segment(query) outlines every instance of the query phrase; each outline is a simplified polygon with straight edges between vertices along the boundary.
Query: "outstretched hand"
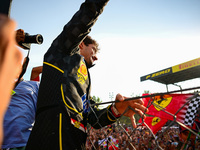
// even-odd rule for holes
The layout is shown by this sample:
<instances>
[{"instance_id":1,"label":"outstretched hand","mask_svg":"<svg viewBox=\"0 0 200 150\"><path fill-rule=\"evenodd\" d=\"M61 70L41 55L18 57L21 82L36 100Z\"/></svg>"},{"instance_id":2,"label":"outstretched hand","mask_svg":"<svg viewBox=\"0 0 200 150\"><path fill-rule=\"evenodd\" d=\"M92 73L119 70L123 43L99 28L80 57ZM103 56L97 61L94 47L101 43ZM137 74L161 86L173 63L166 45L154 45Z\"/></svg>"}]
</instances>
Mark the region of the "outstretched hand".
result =
<instances>
[{"instance_id":1,"label":"outstretched hand","mask_svg":"<svg viewBox=\"0 0 200 150\"><path fill-rule=\"evenodd\" d=\"M135 113L138 113L140 116L145 118L144 111L148 112L148 109L144 106L144 102L140 99L129 101L124 101L127 97L122 96L121 94L117 94L116 97L116 101L121 101L120 102L116 102L115 105L115 106L119 113L124 115L125 116L129 117L131 120L133 127L136 128L136 124L134 116Z\"/></svg>"}]
</instances>

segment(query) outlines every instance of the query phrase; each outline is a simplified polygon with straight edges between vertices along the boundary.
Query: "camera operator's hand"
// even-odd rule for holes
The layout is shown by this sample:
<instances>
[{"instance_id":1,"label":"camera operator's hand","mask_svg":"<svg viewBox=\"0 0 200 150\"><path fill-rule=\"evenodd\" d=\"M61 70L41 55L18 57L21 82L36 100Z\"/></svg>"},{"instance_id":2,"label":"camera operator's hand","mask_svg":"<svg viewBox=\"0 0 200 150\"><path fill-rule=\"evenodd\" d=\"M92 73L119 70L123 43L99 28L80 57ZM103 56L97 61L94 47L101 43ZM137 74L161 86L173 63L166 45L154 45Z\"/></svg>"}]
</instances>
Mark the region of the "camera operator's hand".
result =
<instances>
[{"instance_id":1,"label":"camera operator's hand","mask_svg":"<svg viewBox=\"0 0 200 150\"><path fill-rule=\"evenodd\" d=\"M122 94L117 94L116 97L116 101L121 101L116 103L115 102L115 106L119 113L124 115L125 116L129 117L131 120L133 127L136 128L136 124L135 120L134 115L136 112L142 117L142 115L145 119L145 116L143 112L146 111L147 113L148 109L144 106L144 102L140 99L129 101L123 101L127 98L121 95ZM127 110L129 111L125 112L126 111L128 107L134 108L133 109L137 112L132 111L134 110L129 109Z\"/></svg>"},{"instance_id":2,"label":"camera operator's hand","mask_svg":"<svg viewBox=\"0 0 200 150\"><path fill-rule=\"evenodd\" d=\"M7 17L7 16L0 14L0 100L0 144L1 146L2 138L2 126L4 114L6 110L10 100L11 94L11 90L13 89L14 85L14 79L16 79L17 75L20 73L21 69L22 53L17 49L16 44L15 35L15 31L16 23L12 20Z\"/></svg>"},{"instance_id":3,"label":"camera operator's hand","mask_svg":"<svg viewBox=\"0 0 200 150\"><path fill-rule=\"evenodd\" d=\"M19 28L16 32L16 41L17 43L24 42L25 38L25 34L24 30L20 29Z\"/></svg>"}]
</instances>

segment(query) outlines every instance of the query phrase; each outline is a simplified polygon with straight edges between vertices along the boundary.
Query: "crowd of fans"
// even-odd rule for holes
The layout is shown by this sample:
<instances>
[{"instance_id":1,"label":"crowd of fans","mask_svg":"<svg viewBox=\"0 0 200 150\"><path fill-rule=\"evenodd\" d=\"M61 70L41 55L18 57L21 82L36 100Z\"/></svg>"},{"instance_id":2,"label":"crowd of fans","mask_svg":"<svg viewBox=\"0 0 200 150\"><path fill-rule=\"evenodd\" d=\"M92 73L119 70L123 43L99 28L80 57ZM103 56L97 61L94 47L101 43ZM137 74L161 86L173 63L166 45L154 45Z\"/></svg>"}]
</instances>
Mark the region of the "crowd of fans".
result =
<instances>
[{"instance_id":1,"label":"crowd of fans","mask_svg":"<svg viewBox=\"0 0 200 150\"><path fill-rule=\"evenodd\" d=\"M178 127L173 128L169 128L167 131L163 132L164 130L159 131L154 137L146 127L140 127L136 129L130 128L132 127L120 126L122 127L114 125L105 127L101 129L97 130L93 129L90 130L88 135L87 142L86 146L87 150L91 150L95 149L100 150L134 150L134 148L137 150L151 150L155 149L174 150L178 149L181 150L185 149L190 150L199 150L200 148L200 141L198 140L195 141L195 147L190 145L191 141L189 140L186 145L179 140L179 131Z\"/></svg>"},{"instance_id":2,"label":"crowd of fans","mask_svg":"<svg viewBox=\"0 0 200 150\"><path fill-rule=\"evenodd\" d=\"M29 136L29 134L23 142L23 145L4 147L4 150L13 149L35 149L55 149L54 147L61 149L70 149L79 149L85 145L85 137L84 125L76 120L73 122L75 117L74 112L81 116L83 115L77 111L75 107L70 107L66 104L60 102L59 96L60 84L58 90L54 94L59 97L55 103L54 97L48 95L49 91L51 92L51 88L54 89L53 83L62 83L61 90L64 87L67 92L66 87L69 88L68 85L73 83L71 81L63 84L60 79L67 79L65 72L69 73L65 66L67 62L72 62L76 64L78 69L78 64L81 62L80 66L84 66L86 70L86 64L81 59L86 61L88 65L93 66L93 61L97 60L95 48L93 43L88 47L87 42L81 42L84 40L83 35L89 34L90 28L94 23L107 1L95 1L92 5L87 1L81 6L82 10L75 14L72 21L68 23L62 33L54 42L46 55L45 60L49 60L43 64L47 65L43 72L43 80L42 84L46 89L45 91L46 95L42 96L41 99L46 96L53 99L38 104L37 95L35 97L35 103L33 106L34 110L29 111L32 116L32 120L34 123L36 108L36 101L37 103L37 108L39 105L37 116L34 127L32 131L32 137L25 148ZM115 149L126 150L130 150L134 149L141 150L163 149L167 150L182 149L200 149L200 143L199 139L192 141L188 140L184 141L180 141L179 134L179 130L176 128L171 128L164 132L159 130L158 134L154 137L146 127L142 127L135 129L118 124L114 124L97 130L91 128L88 132L88 136L86 145L86 149L90 150L95 149L106 149L110 150ZM17 88L13 82L19 74L21 70L21 65L22 55L16 47L15 34L14 29L16 25L14 21L3 15L0 15L0 87L1 102L0 107L0 147L3 140L3 121L4 115L7 120L13 121L10 118L15 116L16 113L10 115L11 117L7 117L5 115L6 110L14 110L9 108L10 104L12 104L12 98L21 93L24 93L24 89L16 93ZM118 118L122 114L131 118L134 114L132 110L123 113L128 107L135 108L142 117L143 113L146 108L139 99L132 102L123 100L126 98L118 94L115 99L119 102L109 107L112 112L112 115ZM90 82L89 78L84 79L84 84L87 80L88 85L82 86L81 77L77 81L78 75L73 78L74 83L80 82L76 88L81 89L78 93L84 93L87 89L87 93L81 97L78 95L75 96L67 95L72 97L76 100L77 96L79 99L77 101L80 105L80 109L85 106L80 99L86 102L86 97L89 96ZM20 139L15 124L7 123L9 127L14 126L11 131L17 133L16 137L8 134L12 139ZM58 119L58 114L60 115L59 126L59 145L58 142L58 137L55 133L58 125L54 121ZM107 120L107 124L114 122L108 114L104 113L105 117ZM49 89L47 88L50 82L48 82L50 76L57 80L50 80L52 84ZM82 137L81 142L69 139L68 137L74 137L76 139ZM82 57L73 51L80 48ZM23 124L19 124L20 133L25 128ZM93 120L96 115L96 114L91 117L80 121ZM70 115L66 117L62 120L62 114L66 114L66 110ZM18 111L22 117L25 113L28 118L30 116L22 111ZM79 70L74 69L73 75L78 74ZM63 140L66 143L62 145L60 133L61 132ZM75 32L71 33L66 31L75 31L70 29L76 29L78 33ZM73 95L74 86L70 86L70 89ZM75 137L80 134L74 135L72 133L82 133L80 137ZM63 47L70 47L73 49L67 49L65 52ZM76 126L74 122L82 125L80 128ZM60 105L71 108L71 110L65 109ZM93 53L91 54L87 54L88 48ZM70 123L64 120L64 119L71 119ZM13 144L8 138L5 138L4 142L7 140ZM28 87L27 87L30 93L34 93ZM72 53L76 57L70 58ZM84 108L85 113L90 110ZM32 126L32 121L27 124ZM12 97L10 102L11 92L12 90ZM136 123L132 120L134 127ZM103 119L101 123L106 123ZM87 14L80 15L82 12ZM48 71L49 67L53 70ZM21 83L26 81L19 80ZM34 91L36 95L39 92ZM30 133L30 128L28 128L28 132ZM26 121L21 121L20 123L24 122L27 123ZM89 18L94 15L96 17ZM74 37L78 40L74 41ZM69 46L65 44L69 42ZM64 56L67 54L71 54L68 56ZM64 67L64 71L60 69ZM30 103L26 105L30 107ZM73 109L74 113L70 113ZM64 128L60 128L63 124ZM39 84L36 85L39 89ZM4 132L5 137L7 132ZM80 45L76 46L78 42ZM41 138L42 136L47 139ZM53 141L52 144L49 140ZM98 10L94 10L95 7ZM95 14L91 14L92 11ZM82 32L81 29L85 29ZM76 60L73 58L79 58ZM68 64L71 68L71 64ZM72 115L74 118L70 118ZM75 21L80 20L80 22ZM44 121L45 118L47 122Z\"/></svg>"}]
</instances>

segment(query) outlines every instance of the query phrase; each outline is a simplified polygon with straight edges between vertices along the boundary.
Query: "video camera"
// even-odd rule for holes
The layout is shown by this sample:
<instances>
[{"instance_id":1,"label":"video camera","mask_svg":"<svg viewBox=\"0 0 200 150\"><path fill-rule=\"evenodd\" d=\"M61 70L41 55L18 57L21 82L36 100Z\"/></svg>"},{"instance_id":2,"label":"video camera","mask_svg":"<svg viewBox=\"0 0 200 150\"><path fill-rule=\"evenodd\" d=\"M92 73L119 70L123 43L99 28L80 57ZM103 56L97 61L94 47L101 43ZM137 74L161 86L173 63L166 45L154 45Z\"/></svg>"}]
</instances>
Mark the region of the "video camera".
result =
<instances>
[{"instance_id":1,"label":"video camera","mask_svg":"<svg viewBox=\"0 0 200 150\"><path fill-rule=\"evenodd\" d=\"M16 41L18 45L19 46L24 49L30 50L30 45L33 43L37 44L41 44L43 43L43 39L42 35L38 34L34 35L30 35L30 34L24 32L24 30L20 29L19 28L16 32ZM29 52L31 51L28 51L27 57L26 57L22 67L22 70L19 77L17 83L16 81L15 88L18 85L21 79L26 71L29 61Z\"/></svg>"},{"instance_id":2,"label":"video camera","mask_svg":"<svg viewBox=\"0 0 200 150\"><path fill-rule=\"evenodd\" d=\"M43 36L41 34L31 35L29 33L25 33L25 36L17 35L16 39L17 38L21 38L20 40L16 40L19 42L17 42L19 46L23 48L23 49L27 49L30 50L30 45L34 43L35 44L42 44L43 42Z\"/></svg>"},{"instance_id":3,"label":"video camera","mask_svg":"<svg viewBox=\"0 0 200 150\"><path fill-rule=\"evenodd\" d=\"M27 33L25 33L25 38L23 43L31 43L42 44L43 43L43 39L42 35L38 34L34 35L30 35Z\"/></svg>"}]
</instances>

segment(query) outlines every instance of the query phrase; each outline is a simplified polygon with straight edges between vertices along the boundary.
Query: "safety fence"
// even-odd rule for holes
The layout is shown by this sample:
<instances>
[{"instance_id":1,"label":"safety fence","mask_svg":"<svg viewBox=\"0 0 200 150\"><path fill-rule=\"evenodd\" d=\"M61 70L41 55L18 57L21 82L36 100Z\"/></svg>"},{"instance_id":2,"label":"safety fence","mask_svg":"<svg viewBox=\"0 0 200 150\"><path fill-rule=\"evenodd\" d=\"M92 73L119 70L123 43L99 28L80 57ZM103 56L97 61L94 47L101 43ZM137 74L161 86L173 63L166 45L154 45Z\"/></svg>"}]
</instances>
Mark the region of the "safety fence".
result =
<instances>
[{"instance_id":1,"label":"safety fence","mask_svg":"<svg viewBox=\"0 0 200 150\"><path fill-rule=\"evenodd\" d=\"M158 99L154 96L149 96L148 102L146 106L149 110L152 106L158 108L164 113L162 117L158 117L152 116L146 113L144 114L153 119L150 123L143 119L141 116L137 115L137 111L133 108L129 107L124 113L125 113L130 109L135 112L137 117L139 116L137 126L137 128L134 128L129 124L124 123L123 113L120 118L116 119L117 120L114 124L103 127L97 130L88 125L88 136L86 144L86 149L89 150L170 150L177 149L186 150L191 149L200 150L200 131L199 129L200 125L198 124L200 119L199 116L200 98L199 93L195 93L192 97L186 99L186 102L174 113L169 112L164 106L158 104ZM187 107L187 114L190 107L191 103L195 102L195 107L191 108L193 109L191 113L192 115L191 127L180 121L180 116L184 118L188 116L181 116L180 113ZM165 96L160 102L168 100ZM166 119L167 116L171 116L172 119ZM165 118L165 122L164 122L159 118ZM164 124L157 125L159 122Z\"/></svg>"}]
</instances>

